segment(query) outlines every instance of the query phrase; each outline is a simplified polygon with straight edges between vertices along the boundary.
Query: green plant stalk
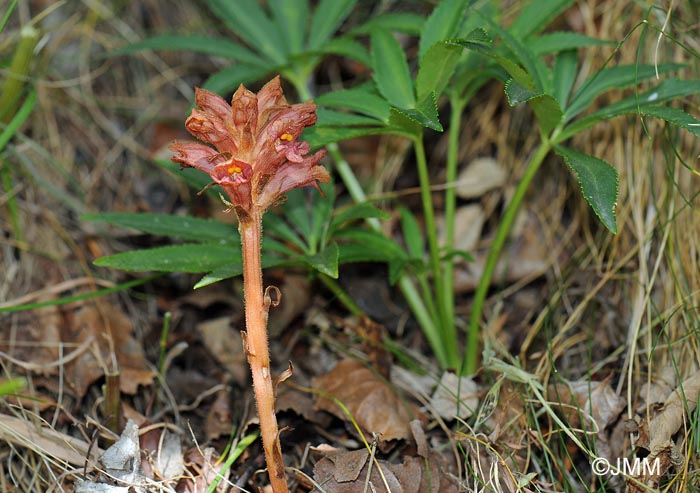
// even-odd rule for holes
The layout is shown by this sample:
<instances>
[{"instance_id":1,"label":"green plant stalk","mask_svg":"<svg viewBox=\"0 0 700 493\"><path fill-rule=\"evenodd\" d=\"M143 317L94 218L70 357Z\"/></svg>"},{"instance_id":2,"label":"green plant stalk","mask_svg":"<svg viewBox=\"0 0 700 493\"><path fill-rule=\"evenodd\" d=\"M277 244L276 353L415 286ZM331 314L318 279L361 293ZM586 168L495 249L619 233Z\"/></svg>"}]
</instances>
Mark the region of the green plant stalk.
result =
<instances>
[{"instance_id":1,"label":"green plant stalk","mask_svg":"<svg viewBox=\"0 0 700 493\"><path fill-rule=\"evenodd\" d=\"M479 337L480 327L484 305L497 262L517 216L520 206L537 171L551 150L552 145L549 139L543 137L543 141L532 157L520 182L517 187L500 223L488 254L481 278L477 287L474 297L468 330L465 356L462 367L462 374L472 374L476 371L478 362Z\"/></svg>"},{"instance_id":2,"label":"green plant stalk","mask_svg":"<svg viewBox=\"0 0 700 493\"><path fill-rule=\"evenodd\" d=\"M321 273L317 276L325 286L331 291L350 313L356 316L361 316L364 312L352 299L345 290L343 290L336 280L325 274Z\"/></svg>"},{"instance_id":3,"label":"green plant stalk","mask_svg":"<svg viewBox=\"0 0 700 493\"><path fill-rule=\"evenodd\" d=\"M441 367L446 369L449 365L446 352L439 338L439 331L424 302L410 278L402 273L397 282L405 300L422 329ZM325 146L335 163L335 168L353 200L357 203L367 202L367 197L349 164L344 158L336 143L332 143ZM313 98L309 90L304 84L294 84L300 98L305 101ZM381 224L377 218L368 218L367 222L373 230L381 232Z\"/></svg>"},{"instance_id":4,"label":"green plant stalk","mask_svg":"<svg viewBox=\"0 0 700 493\"><path fill-rule=\"evenodd\" d=\"M450 254L454 248L455 236L456 188L459 140L461 127L461 117L467 100L456 98L450 98L451 111L448 134L448 143L446 169L446 180L448 186L445 193L445 250L448 254L443 263L442 290L447 325L454 328L452 344L456 347L458 344L456 332L454 311L455 307L454 288L454 257Z\"/></svg>"},{"instance_id":5,"label":"green plant stalk","mask_svg":"<svg viewBox=\"0 0 700 493\"><path fill-rule=\"evenodd\" d=\"M172 317L171 312L167 311L164 315L163 326L159 343L159 351L158 372L162 378L165 378L164 371L164 366L166 358L167 352L167 343L170 326Z\"/></svg>"},{"instance_id":6,"label":"green plant stalk","mask_svg":"<svg viewBox=\"0 0 700 493\"><path fill-rule=\"evenodd\" d=\"M0 122L7 123L12 119L19 104L21 99L21 93L27 79L31 62L33 58L33 52L39 38L39 31L29 25L23 27L20 32L20 39L13 58L9 68L7 77L0 91Z\"/></svg>"},{"instance_id":7,"label":"green plant stalk","mask_svg":"<svg viewBox=\"0 0 700 493\"><path fill-rule=\"evenodd\" d=\"M437 324L439 330L438 334L446 353L449 368L457 368L459 361L457 354L456 331L453 323L449 324L449 317L446 313L444 286L442 280L443 276L437 230L426 156L422 138L414 138L414 149L418 171L425 225L431 269L433 274L433 282L436 300L438 317Z\"/></svg>"}]
</instances>

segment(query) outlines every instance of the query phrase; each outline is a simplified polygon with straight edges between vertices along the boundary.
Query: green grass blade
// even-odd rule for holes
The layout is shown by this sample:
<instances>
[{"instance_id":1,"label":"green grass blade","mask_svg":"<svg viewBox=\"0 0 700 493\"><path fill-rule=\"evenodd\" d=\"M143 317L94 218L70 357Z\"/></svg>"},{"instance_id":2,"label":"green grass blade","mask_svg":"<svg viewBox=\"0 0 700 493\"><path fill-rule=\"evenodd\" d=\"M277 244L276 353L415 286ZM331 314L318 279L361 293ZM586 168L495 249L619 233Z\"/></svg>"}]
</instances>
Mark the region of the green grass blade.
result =
<instances>
[{"instance_id":1,"label":"green grass blade","mask_svg":"<svg viewBox=\"0 0 700 493\"><path fill-rule=\"evenodd\" d=\"M0 133L0 152L2 151L10 140L16 133L20 127L30 115L36 103L36 91L31 90L19 109L5 128Z\"/></svg>"},{"instance_id":2,"label":"green grass blade","mask_svg":"<svg viewBox=\"0 0 700 493\"><path fill-rule=\"evenodd\" d=\"M1 33L4 29L13 11L17 4L17 0L12 0L8 8L3 17L2 21L0 21L0 31Z\"/></svg>"},{"instance_id":3,"label":"green grass blade","mask_svg":"<svg viewBox=\"0 0 700 493\"><path fill-rule=\"evenodd\" d=\"M554 151L563 158L571 170L577 177L583 195L595 213L603 223L613 234L617 233L615 210L617 202L619 180L617 171L608 163L598 158L566 147L556 146Z\"/></svg>"},{"instance_id":4,"label":"green grass blade","mask_svg":"<svg viewBox=\"0 0 700 493\"><path fill-rule=\"evenodd\" d=\"M104 296L118 292L125 291L132 288L149 282L161 276L163 274L157 274L123 283L109 288L102 289L87 293L41 302L7 306L0 306L0 313L11 313L38 309L50 306L57 306L76 302L94 298Z\"/></svg>"},{"instance_id":5,"label":"green grass blade","mask_svg":"<svg viewBox=\"0 0 700 493\"><path fill-rule=\"evenodd\" d=\"M233 464L240 456L258 437L260 433L256 432L245 436L241 439L233 450L229 454L221 470L221 474L229 470ZM206 493L214 493L217 489L217 487L223 477L220 473L216 477L207 488Z\"/></svg>"}]
</instances>

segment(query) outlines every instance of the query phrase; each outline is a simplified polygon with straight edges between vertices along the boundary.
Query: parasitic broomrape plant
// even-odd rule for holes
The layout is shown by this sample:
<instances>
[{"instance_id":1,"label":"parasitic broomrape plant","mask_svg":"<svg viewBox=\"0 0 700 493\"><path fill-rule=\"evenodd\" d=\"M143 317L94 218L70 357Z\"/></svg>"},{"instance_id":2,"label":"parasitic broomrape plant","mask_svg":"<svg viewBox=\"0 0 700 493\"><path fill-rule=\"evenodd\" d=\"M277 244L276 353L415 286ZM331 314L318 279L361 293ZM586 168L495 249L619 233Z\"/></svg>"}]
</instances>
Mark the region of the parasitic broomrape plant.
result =
<instances>
[{"instance_id":1,"label":"parasitic broomrape plant","mask_svg":"<svg viewBox=\"0 0 700 493\"><path fill-rule=\"evenodd\" d=\"M264 450L271 485L275 493L283 493L288 491L274 407L274 383L271 375L267 333L267 321L271 298L263 289L261 261L262 216L268 208L283 200L284 193L292 189L329 182L330 178L326 169L318 163L325 154L323 150L309 156L310 144L298 140L304 128L316 123L316 105L312 102L289 105L284 97L279 77L275 77L256 94L241 85L234 94L230 106L222 97L203 89L196 88L196 105L186 123L187 130L199 140L212 145L205 145L195 142L175 142L169 147L175 153L172 160L184 167L193 167L210 175L214 183L219 184L228 196L226 203L238 216L242 247L246 331L242 332L245 350L250 364Z\"/></svg>"}]
</instances>

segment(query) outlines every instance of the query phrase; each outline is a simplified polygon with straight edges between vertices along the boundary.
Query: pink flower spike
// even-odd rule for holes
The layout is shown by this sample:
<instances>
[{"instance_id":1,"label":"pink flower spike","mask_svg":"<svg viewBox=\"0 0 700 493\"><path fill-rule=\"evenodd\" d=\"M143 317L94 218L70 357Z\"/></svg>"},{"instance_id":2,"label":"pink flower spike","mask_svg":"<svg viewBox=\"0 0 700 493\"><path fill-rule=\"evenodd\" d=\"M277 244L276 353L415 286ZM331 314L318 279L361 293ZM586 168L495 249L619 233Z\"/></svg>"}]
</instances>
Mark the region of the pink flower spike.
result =
<instances>
[{"instance_id":1,"label":"pink flower spike","mask_svg":"<svg viewBox=\"0 0 700 493\"><path fill-rule=\"evenodd\" d=\"M234 94L230 106L219 96L204 89L196 89L196 102L198 109L194 109L186 122L187 130L199 140L212 145L214 148L196 143L173 143L170 148L177 154L171 159L185 166L193 167L210 175L215 182L222 186L237 213L261 215L267 208L279 201L281 195L294 188L306 186L317 186L318 181L326 183L331 180L325 168L317 163L326 152L320 152L308 157L311 145L297 140L304 129L316 123L316 105L312 102L289 105L284 97L279 77L275 77L256 94L241 85Z\"/></svg>"}]
</instances>

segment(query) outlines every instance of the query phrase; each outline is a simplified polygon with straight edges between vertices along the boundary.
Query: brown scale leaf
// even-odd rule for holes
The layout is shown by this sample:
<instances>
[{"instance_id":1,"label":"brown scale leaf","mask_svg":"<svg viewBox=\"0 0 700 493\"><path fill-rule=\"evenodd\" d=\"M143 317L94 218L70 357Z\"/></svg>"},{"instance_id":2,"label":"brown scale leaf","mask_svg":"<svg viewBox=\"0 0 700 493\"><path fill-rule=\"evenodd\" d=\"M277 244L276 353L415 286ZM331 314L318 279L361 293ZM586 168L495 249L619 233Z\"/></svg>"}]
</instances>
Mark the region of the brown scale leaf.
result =
<instances>
[{"instance_id":1,"label":"brown scale leaf","mask_svg":"<svg viewBox=\"0 0 700 493\"><path fill-rule=\"evenodd\" d=\"M326 375L313 379L313 386L340 401L345 405L362 430L368 434L377 433L382 441L400 440L410 438L409 422L413 419L406 405L394 391L372 371L356 360L346 359L341 361ZM331 398L317 397L316 408L330 413L348 422L349 418Z\"/></svg>"}]
</instances>

